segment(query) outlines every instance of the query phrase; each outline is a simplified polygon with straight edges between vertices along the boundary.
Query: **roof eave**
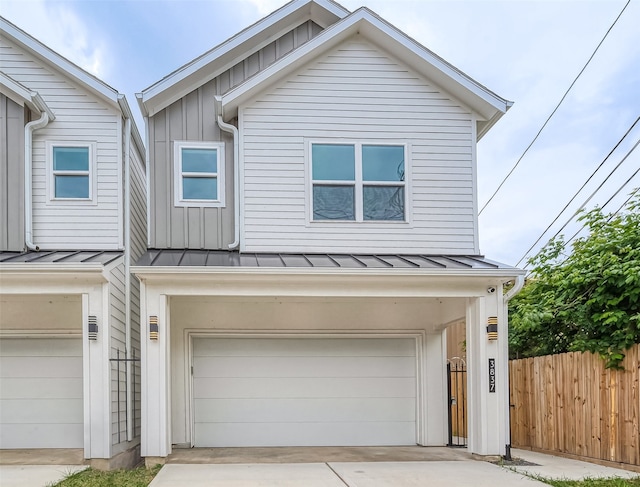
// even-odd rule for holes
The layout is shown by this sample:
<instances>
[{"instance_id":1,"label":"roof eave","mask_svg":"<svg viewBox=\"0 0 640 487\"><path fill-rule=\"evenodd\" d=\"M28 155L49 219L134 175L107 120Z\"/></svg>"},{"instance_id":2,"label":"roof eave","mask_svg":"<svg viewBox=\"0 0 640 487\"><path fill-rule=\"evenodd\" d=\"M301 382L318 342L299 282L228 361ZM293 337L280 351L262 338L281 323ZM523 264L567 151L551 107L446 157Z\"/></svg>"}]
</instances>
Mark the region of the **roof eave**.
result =
<instances>
[{"instance_id":1,"label":"roof eave","mask_svg":"<svg viewBox=\"0 0 640 487\"><path fill-rule=\"evenodd\" d=\"M116 90L61 55L51 49L4 18L0 17L0 30L6 36L56 70L62 73L89 90L103 100L113 106L117 107L118 92Z\"/></svg>"},{"instance_id":2,"label":"roof eave","mask_svg":"<svg viewBox=\"0 0 640 487\"><path fill-rule=\"evenodd\" d=\"M471 109L480 121L490 122L482 132L482 136L508 109L512 103L498 96L477 82L383 20L366 8L361 8L323 32L307 43L276 62L264 70L222 96L222 104L225 111L224 115L227 120L236 115L238 107L267 86L289 74L309 60L354 34L361 33L373 42L378 44L417 70L444 91L453 95Z\"/></svg>"},{"instance_id":3,"label":"roof eave","mask_svg":"<svg viewBox=\"0 0 640 487\"><path fill-rule=\"evenodd\" d=\"M323 27L327 26L349 14L348 10L332 0L294 0L250 26L142 91L139 98L142 112L151 116L160 111L190 92L209 81L301 23L311 19Z\"/></svg>"}]
</instances>

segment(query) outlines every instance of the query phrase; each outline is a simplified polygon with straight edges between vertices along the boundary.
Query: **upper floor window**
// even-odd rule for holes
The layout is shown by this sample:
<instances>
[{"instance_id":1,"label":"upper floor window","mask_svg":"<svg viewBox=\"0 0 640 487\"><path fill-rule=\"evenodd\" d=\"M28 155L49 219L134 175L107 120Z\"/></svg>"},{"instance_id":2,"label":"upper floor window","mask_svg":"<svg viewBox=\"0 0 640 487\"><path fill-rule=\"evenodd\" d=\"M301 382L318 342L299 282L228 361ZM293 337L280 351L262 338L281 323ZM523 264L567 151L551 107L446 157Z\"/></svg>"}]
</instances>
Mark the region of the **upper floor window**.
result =
<instances>
[{"instance_id":1,"label":"upper floor window","mask_svg":"<svg viewBox=\"0 0 640 487\"><path fill-rule=\"evenodd\" d=\"M176 206L197 206L220 207L224 206L224 142L199 142L177 141L174 147L175 180L174 197Z\"/></svg>"},{"instance_id":2,"label":"upper floor window","mask_svg":"<svg viewBox=\"0 0 640 487\"><path fill-rule=\"evenodd\" d=\"M406 190L405 171L406 149L404 145L352 143L311 143L310 153L311 157L312 217L313 221L328 220L371 221L406 221Z\"/></svg>"},{"instance_id":3,"label":"upper floor window","mask_svg":"<svg viewBox=\"0 0 640 487\"><path fill-rule=\"evenodd\" d=\"M95 143L47 142L47 151L49 174L48 195L51 202L63 202L67 201L73 204L80 203L93 203L95 195Z\"/></svg>"}]
</instances>

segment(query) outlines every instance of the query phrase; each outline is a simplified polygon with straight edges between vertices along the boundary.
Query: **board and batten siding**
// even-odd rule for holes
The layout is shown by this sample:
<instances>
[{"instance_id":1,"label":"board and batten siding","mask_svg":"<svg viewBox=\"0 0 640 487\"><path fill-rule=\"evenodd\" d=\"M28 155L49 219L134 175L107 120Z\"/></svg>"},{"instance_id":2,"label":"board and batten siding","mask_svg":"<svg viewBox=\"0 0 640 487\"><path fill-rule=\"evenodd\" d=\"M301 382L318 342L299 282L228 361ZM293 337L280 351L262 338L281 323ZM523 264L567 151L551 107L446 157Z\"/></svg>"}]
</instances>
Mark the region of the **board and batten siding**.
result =
<instances>
[{"instance_id":1,"label":"board and batten siding","mask_svg":"<svg viewBox=\"0 0 640 487\"><path fill-rule=\"evenodd\" d=\"M475 254L477 249L474 183L475 143L474 121L471 111L437 87L372 44L356 35L240 108L241 158L243 165L243 195L242 250L272 252L393 252ZM408 147L408 222L309 222L310 203L304 144L323 139L370 142L406 143Z\"/></svg>"},{"instance_id":2,"label":"board and batten siding","mask_svg":"<svg viewBox=\"0 0 640 487\"><path fill-rule=\"evenodd\" d=\"M3 72L30 89L39 93L56 116L55 120L33 134L33 242L42 249L99 249L104 250L122 248L121 215L121 172L119 157L120 134L119 129L121 115L116 108L110 108L95 96L6 39L0 40L0 62ZM47 200L46 185L48 174L46 164L46 141L89 143L96 143L97 169L97 205L56 204Z\"/></svg>"},{"instance_id":3,"label":"board and batten siding","mask_svg":"<svg viewBox=\"0 0 640 487\"><path fill-rule=\"evenodd\" d=\"M223 94L269 66L274 62L317 35L323 29L310 20L293 29L158 113L149 119L149 158L151 162L150 173L150 227L149 243L151 248L225 249L234 239L235 226L234 222L233 139L230 134L220 131L214 106L214 96ZM225 145L225 208L184 207L174 207L174 144L176 140L185 141L223 141Z\"/></svg>"},{"instance_id":4,"label":"board and batten siding","mask_svg":"<svg viewBox=\"0 0 640 487\"><path fill-rule=\"evenodd\" d=\"M24 144L25 108L4 95L0 93L0 251L23 251L25 244L24 217Z\"/></svg>"}]
</instances>

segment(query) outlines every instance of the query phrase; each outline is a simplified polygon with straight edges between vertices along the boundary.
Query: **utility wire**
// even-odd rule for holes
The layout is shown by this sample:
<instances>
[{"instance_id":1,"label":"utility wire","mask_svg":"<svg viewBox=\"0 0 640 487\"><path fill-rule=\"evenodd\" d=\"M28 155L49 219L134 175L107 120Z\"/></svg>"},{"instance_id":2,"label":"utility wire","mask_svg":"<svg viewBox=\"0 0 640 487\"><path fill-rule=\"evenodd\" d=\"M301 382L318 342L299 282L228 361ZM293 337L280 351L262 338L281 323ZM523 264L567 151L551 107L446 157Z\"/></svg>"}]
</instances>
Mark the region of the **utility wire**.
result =
<instances>
[{"instance_id":1,"label":"utility wire","mask_svg":"<svg viewBox=\"0 0 640 487\"><path fill-rule=\"evenodd\" d=\"M640 171L640 167L639 167L616 192L603 204L601 208L604 209L620 192ZM638 190L639 189L635 189L623 204L612 214L608 220L609 221L626 205ZM584 224L573 236L564 243L564 248L570 242L584 229Z\"/></svg>"},{"instance_id":2,"label":"utility wire","mask_svg":"<svg viewBox=\"0 0 640 487\"><path fill-rule=\"evenodd\" d=\"M635 121L602 161L564 207L536 240L524 254L515 266L519 265L529 252L533 249L567 209L585 187L602 167L640 120L639 116Z\"/></svg>"},{"instance_id":3,"label":"utility wire","mask_svg":"<svg viewBox=\"0 0 640 487\"><path fill-rule=\"evenodd\" d=\"M497 188L488 200L480 210L478 215L481 215L484 210L489 204L500 190L507 180L518 166L521 161L535 142L565 99L570 91L592 60L602 44L609 34L632 0L628 0L617 17L611 25L585 64L571 84L535 136L509 172L503 179Z\"/></svg>"},{"instance_id":4,"label":"utility wire","mask_svg":"<svg viewBox=\"0 0 640 487\"><path fill-rule=\"evenodd\" d=\"M638 139L633 146L607 176L601 183L581 205L556 233L552 238L547 241L547 243L557 237L562 231L586 206L589 202L601 188L640 144L640 139ZM618 190L616 194L640 171L640 166L634 173ZM526 253L518 262L516 266L526 257ZM582 227L578 232L582 229Z\"/></svg>"}]
</instances>

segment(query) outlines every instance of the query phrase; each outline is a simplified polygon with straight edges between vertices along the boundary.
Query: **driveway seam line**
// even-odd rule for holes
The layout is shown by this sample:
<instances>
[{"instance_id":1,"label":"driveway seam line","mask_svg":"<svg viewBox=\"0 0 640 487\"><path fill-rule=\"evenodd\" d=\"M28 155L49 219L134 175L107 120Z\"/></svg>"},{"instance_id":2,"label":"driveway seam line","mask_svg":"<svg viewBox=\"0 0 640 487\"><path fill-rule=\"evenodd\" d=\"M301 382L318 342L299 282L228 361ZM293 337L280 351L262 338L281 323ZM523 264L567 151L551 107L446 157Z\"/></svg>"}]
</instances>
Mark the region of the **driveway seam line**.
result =
<instances>
[{"instance_id":1,"label":"driveway seam line","mask_svg":"<svg viewBox=\"0 0 640 487\"><path fill-rule=\"evenodd\" d=\"M328 462L325 462L325 464L340 480L346 487L350 487L348 483L338 474Z\"/></svg>"}]
</instances>

